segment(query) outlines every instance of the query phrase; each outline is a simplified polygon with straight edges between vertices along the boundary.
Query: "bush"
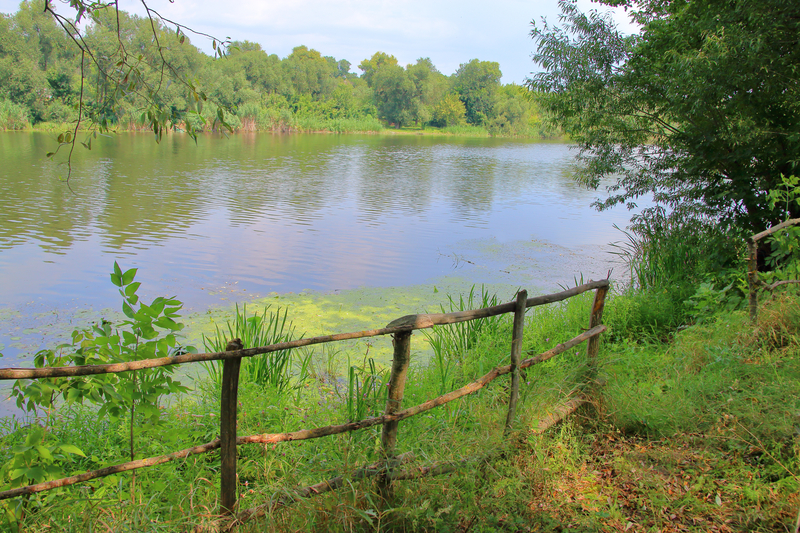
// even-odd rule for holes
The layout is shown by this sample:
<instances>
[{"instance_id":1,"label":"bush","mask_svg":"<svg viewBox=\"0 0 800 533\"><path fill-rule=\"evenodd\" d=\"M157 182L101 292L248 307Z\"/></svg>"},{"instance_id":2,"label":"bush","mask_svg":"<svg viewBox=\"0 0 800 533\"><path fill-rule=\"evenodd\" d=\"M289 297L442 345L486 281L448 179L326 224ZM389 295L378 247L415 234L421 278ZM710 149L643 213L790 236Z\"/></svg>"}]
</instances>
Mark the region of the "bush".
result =
<instances>
[{"instance_id":1,"label":"bush","mask_svg":"<svg viewBox=\"0 0 800 533\"><path fill-rule=\"evenodd\" d=\"M31 124L28 110L25 107L7 100L2 100L0 103L0 126L4 130L19 130L29 128Z\"/></svg>"}]
</instances>

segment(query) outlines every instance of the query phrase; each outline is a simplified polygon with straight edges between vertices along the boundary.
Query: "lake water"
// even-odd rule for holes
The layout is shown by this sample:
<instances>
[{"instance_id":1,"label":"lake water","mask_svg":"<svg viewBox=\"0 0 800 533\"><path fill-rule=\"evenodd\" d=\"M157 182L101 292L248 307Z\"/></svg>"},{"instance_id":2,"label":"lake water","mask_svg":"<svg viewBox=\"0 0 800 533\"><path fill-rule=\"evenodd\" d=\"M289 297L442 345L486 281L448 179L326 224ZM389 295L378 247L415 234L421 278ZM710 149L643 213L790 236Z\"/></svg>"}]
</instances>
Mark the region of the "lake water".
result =
<instances>
[{"instance_id":1,"label":"lake water","mask_svg":"<svg viewBox=\"0 0 800 533\"><path fill-rule=\"evenodd\" d=\"M631 214L623 208L600 213L589 206L599 192L584 190L571 180L572 153L568 145L517 140L394 135L369 136L240 134L228 138L205 136L195 142L181 134L167 136L158 145L146 134L122 134L96 140L91 151L77 147L69 187L63 180L67 168L44 157L55 145L52 134L0 133L0 198L0 350L5 356L1 366L19 366L66 328L85 325L105 308L119 308L119 296L107 278L115 260L124 268L138 267L142 296L177 295L191 312L273 293L335 293L363 287L404 287L441 283L444 278L456 276L468 283L498 283L549 292L579 276L605 277L611 257L601 247L622 236L612 225L625 226Z\"/></svg>"}]
</instances>

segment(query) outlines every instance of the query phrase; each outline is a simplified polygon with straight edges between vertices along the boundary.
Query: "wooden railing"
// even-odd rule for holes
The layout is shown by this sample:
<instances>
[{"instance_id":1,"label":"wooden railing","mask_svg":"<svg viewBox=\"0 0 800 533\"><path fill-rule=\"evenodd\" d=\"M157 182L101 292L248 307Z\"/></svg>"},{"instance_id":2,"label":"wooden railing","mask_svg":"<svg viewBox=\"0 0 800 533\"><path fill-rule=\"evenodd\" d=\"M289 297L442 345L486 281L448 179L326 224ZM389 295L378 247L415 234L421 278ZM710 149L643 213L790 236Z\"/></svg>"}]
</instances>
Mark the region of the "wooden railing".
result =
<instances>
[{"instance_id":1,"label":"wooden railing","mask_svg":"<svg viewBox=\"0 0 800 533\"><path fill-rule=\"evenodd\" d=\"M749 295L749 311L750 319L754 324L757 320L757 314L758 300L757 291L759 287L771 291L781 285L794 284L800 283L800 280L784 280L776 282L772 284L766 284L758 279L758 241L759 241L785 228L800 224L800 218L787 220L770 228L752 236L747 241L748 256L747 271L747 275Z\"/></svg>"},{"instance_id":2,"label":"wooden railing","mask_svg":"<svg viewBox=\"0 0 800 533\"><path fill-rule=\"evenodd\" d=\"M511 374L511 382L505 431L512 429L519 395L519 371L549 359L587 341L587 374L584 389L579 397L570 398L555 409L553 414L538 424L542 431L577 409L589 396L596 376L599 335L607 329L601 323L605 299L609 286L608 280L590 282L555 294L528 298L525 290L518 292L516 301L483 309L446 313L409 315L390 322L385 328L302 339L261 347L243 349L238 339L230 342L225 352L190 354L112 364L45 368L0 368L0 380L68 377L121 372L170 365L218 360L223 360L221 399L220 438L204 444L160 456L132 461L69 477L0 492L0 499L23 496L118 473L151 466L219 449L221 456L220 509L226 528L264 514L268 508L261 506L235 513L237 501L236 478L236 446L254 443L264 444L317 438L359 430L378 425L383 425L381 441L383 461L357 470L353 478L378 476L378 488L385 499L391 496L393 481L449 472L467 460L415 468L406 472L397 468L413 458L412 454L395 455L399 422L478 391L500 376ZM237 436L236 431L239 366L243 358L292 348L379 335L393 335L394 350L384 415L352 422L284 433ZM418 405L401 409L410 360L410 344L412 331L496 316L514 312L510 364L496 367L474 382ZM588 330L536 356L521 361L524 315L528 308L564 300L590 290L596 291L590 314ZM338 477L294 492L299 497L328 492L344 484L344 478Z\"/></svg>"}]
</instances>

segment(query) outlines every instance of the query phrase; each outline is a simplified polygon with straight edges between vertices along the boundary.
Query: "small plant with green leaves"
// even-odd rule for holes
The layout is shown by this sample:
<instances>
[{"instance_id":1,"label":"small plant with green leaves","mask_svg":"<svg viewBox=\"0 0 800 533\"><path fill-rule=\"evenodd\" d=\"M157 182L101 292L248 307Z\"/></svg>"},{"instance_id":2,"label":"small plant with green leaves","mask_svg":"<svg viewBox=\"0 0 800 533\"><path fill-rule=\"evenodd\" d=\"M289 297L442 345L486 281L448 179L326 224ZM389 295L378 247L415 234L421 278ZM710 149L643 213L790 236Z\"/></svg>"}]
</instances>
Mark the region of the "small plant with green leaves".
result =
<instances>
[{"instance_id":1,"label":"small plant with green leaves","mask_svg":"<svg viewBox=\"0 0 800 533\"><path fill-rule=\"evenodd\" d=\"M129 452L132 461L135 455L136 414L157 426L160 421L160 401L163 396L189 390L171 377L175 367L165 366L156 368L80 377L16 381L11 392L18 406L34 414L43 409L48 413L45 427L31 426L24 444L13 448L11 460L2 471L2 480L14 484L42 481L59 477L69 455L83 455L82 451L71 444L44 440L58 397L69 403L89 402L99 406L97 417L117 421L128 416ZM105 320L89 329L73 331L71 345L62 345L53 350L42 350L35 355L34 362L38 368L53 366L77 366L124 362L172 356L179 351L194 351L193 347L180 347L177 335L184 325L176 321L182 304L178 299L158 297L149 305L139 301L137 292L141 284L134 281L137 269L123 271L115 261L111 279L123 298L122 309L127 319L116 326ZM133 495L135 485L135 474L130 488Z\"/></svg>"},{"instance_id":2,"label":"small plant with green leaves","mask_svg":"<svg viewBox=\"0 0 800 533\"><path fill-rule=\"evenodd\" d=\"M195 351L193 347L181 346L178 342L178 333L184 325L176 321L183 303L173 298L158 297L149 305L139 301L137 292L141 284L134 281L137 269L131 269L123 272L115 261L111 279L123 298L122 309L127 319L115 327L111 322L104 320L88 329L73 331L72 338L74 351L65 351L71 345L62 345L53 350L41 350L34 359L36 367L116 363L172 356L179 352ZM86 400L101 406L97 414L101 418L107 416L114 420L130 413L133 426L136 411L154 423L159 419L159 400L166 395L189 390L169 376L175 371L171 365L157 368L58 380L20 380L15 383L13 391L18 406L34 412L41 407L52 409L55 399L60 395L68 402L82 402Z\"/></svg>"}]
</instances>

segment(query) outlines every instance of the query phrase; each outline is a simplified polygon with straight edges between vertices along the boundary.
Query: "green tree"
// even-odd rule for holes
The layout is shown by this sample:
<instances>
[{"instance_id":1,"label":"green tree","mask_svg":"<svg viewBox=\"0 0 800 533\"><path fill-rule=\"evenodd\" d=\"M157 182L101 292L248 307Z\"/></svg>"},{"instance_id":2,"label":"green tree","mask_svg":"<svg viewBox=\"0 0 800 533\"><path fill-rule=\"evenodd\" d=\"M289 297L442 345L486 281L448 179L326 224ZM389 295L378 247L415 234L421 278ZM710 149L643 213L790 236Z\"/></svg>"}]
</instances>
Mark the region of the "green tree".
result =
<instances>
[{"instance_id":1,"label":"green tree","mask_svg":"<svg viewBox=\"0 0 800 533\"><path fill-rule=\"evenodd\" d=\"M494 117L494 109L496 91L500 87L501 71L497 62L481 61L475 59L461 65L454 75L454 89L459 95L466 109L466 116L469 123L482 126Z\"/></svg>"},{"instance_id":2,"label":"green tree","mask_svg":"<svg viewBox=\"0 0 800 533\"><path fill-rule=\"evenodd\" d=\"M781 218L768 203L768 192L779 187L782 176L797 174L800 163L800 65L800 8L795 0L728 0L652 2L609 1L609 5L625 5L643 25L640 35L622 36L608 14L581 13L572 1L561 0L563 27L551 27L545 22L531 31L538 48L533 59L545 69L530 80L530 86L548 94L541 100L548 113L580 145L580 181L595 188L605 177L613 180L610 197L597 205L603 208L652 194L659 205L670 207L674 217L702 217L756 232ZM791 216L800 216L796 207Z\"/></svg>"},{"instance_id":3,"label":"green tree","mask_svg":"<svg viewBox=\"0 0 800 533\"><path fill-rule=\"evenodd\" d=\"M449 88L449 81L433 64L430 58L421 58L413 65L408 65L406 69L415 86L413 120L417 123L427 123L432 120L434 106L444 97Z\"/></svg>"},{"instance_id":4,"label":"green tree","mask_svg":"<svg viewBox=\"0 0 800 533\"><path fill-rule=\"evenodd\" d=\"M321 56L320 52L302 45L294 48L292 52L282 63L287 79L296 94L308 94L316 98L330 94L336 86L334 75L336 71L331 63Z\"/></svg>"},{"instance_id":5,"label":"green tree","mask_svg":"<svg viewBox=\"0 0 800 533\"><path fill-rule=\"evenodd\" d=\"M466 121L466 110L463 103L457 94L453 93L448 93L437 103L433 109L431 122L433 126L444 127L462 124Z\"/></svg>"},{"instance_id":6,"label":"green tree","mask_svg":"<svg viewBox=\"0 0 800 533\"><path fill-rule=\"evenodd\" d=\"M399 128L413 120L415 100L415 86L407 72L400 65L384 64L375 73L372 81L376 104L380 118L394 124Z\"/></svg>"},{"instance_id":7,"label":"green tree","mask_svg":"<svg viewBox=\"0 0 800 533\"><path fill-rule=\"evenodd\" d=\"M288 88L281 67L281 59L275 54L267 54L258 43L254 43L247 41L234 41L229 46L229 54L225 59L234 65L233 69L240 71L244 74L252 89L259 93L272 93L287 92Z\"/></svg>"},{"instance_id":8,"label":"green tree","mask_svg":"<svg viewBox=\"0 0 800 533\"><path fill-rule=\"evenodd\" d=\"M378 69L379 69L383 66L394 66L398 65L397 59L393 56L380 51L378 51L369 59L365 59L359 64L358 68L363 71L362 77L367 83L369 87L373 87L373 78Z\"/></svg>"},{"instance_id":9,"label":"green tree","mask_svg":"<svg viewBox=\"0 0 800 533\"><path fill-rule=\"evenodd\" d=\"M498 92L494 110L496 115L491 122L490 129L492 133L510 134L515 135L527 134L532 111L531 96L529 90L516 84L509 84L501 88Z\"/></svg>"}]
</instances>

